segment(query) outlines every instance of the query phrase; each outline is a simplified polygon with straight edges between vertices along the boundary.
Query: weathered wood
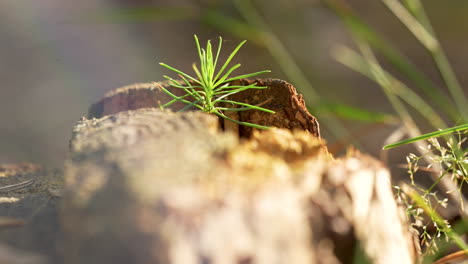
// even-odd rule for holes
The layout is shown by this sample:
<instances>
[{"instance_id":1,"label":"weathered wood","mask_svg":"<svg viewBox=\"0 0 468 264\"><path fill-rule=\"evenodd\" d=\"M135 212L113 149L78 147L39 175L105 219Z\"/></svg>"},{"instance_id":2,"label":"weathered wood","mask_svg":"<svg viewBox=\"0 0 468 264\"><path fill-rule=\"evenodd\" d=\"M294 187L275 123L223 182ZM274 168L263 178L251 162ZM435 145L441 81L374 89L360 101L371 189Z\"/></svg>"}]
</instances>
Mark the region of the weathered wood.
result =
<instances>
[{"instance_id":1,"label":"weathered wood","mask_svg":"<svg viewBox=\"0 0 468 264\"><path fill-rule=\"evenodd\" d=\"M314 116L309 113L301 94L297 93L296 88L292 85L282 80L276 79L258 79L254 80L242 79L231 83L234 85L249 85L256 82L258 86L270 87L267 89L250 89L234 95L229 98L235 101L244 102L253 105L260 105L265 108L270 109L276 112L274 115L260 111L248 111L236 112L238 115L238 120L264 125L278 127L276 128L298 129L307 131L320 138L319 124ZM253 129L245 126L240 126L240 136L250 136Z\"/></svg>"},{"instance_id":2,"label":"weathered wood","mask_svg":"<svg viewBox=\"0 0 468 264\"><path fill-rule=\"evenodd\" d=\"M216 117L197 112L176 113L147 108L130 111L123 111L98 119L82 120L74 127L71 150L65 173L65 190L61 223L64 229L65 263L296 263L351 263L358 244L373 263L414 263L416 256L409 230L393 199L388 171L382 164L367 156L356 153L336 161L327 152L324 142L308 131L300 130L274 129L266 131L253 131L249 139L239 140L239 136L219 131Z\"/></svg>"}]
</instances>

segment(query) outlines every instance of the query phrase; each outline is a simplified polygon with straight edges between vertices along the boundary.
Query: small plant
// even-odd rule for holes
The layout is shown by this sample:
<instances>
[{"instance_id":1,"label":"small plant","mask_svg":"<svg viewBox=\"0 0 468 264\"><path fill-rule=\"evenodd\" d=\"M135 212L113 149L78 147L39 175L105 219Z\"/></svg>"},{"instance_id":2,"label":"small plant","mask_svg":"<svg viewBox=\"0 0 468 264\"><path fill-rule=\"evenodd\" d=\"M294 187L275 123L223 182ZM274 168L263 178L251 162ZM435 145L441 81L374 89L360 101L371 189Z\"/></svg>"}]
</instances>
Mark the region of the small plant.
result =
<instances>
[{"instance_id":1,"label":"small plant","mask_svg":"<svg viewBox=\"0 0 468 264\"><path fill-rule=\"evenodd\" d=\"M421 156L411 153L406 157L408 172L411 182L411 187L405 185L403 189L397 186L397 196L406 205L408 215L412 217L413 221L412 225L419 233L421 244L425 246L425 253L434 254L439 250L438 244L441 237L445 237L447 243L450 239L462 249L467 250L468 246L459 235L454 232L449 222L441 217L437 212L440 207L447 208L448 198L440 198L441 195L437 192L436 188L445 177L449 177L455 184L458 188L461 210L465 210L464 206L463 195L461 191L463 184L468 183L468 149L464 148L463 144L467 139L466 135L461 132L468 130L468 124L462 125L429 133L416 137L394 143L384 146L384 150L424 140L429 142L427 148L420 146ZM424 170L431 171L434 166L438 167L437 171L438 173L437 178L429 188L420 187L414 180L416 172L420 169L420 164L422 160L430 161ZM446 146L441 145L436 137L444 136L457 133L459 138L455 141L453 137L445 140ZM432 225L435 230L435 234L433 237L428 230L429 225Z\"/></svg>"},{"instance_id":2,"label":"small plant","mask_svg":"<svg viewBox=\"0 0 468 264\"><path fill-rule=\"evenodd\" d=\"M271 72L267 70L231 77L230 76L232 72L241 66L241 64L236 64L228 69L229 63L246 41L242 41L234 50L218 71L216 70L222 44L222 37L219 38L219 45L214 57L211 44L209 40L205 49L201 48L197 36L194 35L200 61L200 70L194 62L192 66L197 78L191 76L164 63L160 63L160 65L177 73L182 78L182 82L174 79L168 76L163 76L168 79L170 85L176 88L183 89L186 94L182 96L177 96L160 85L160 89L174 99L161 106L164 108L176 102L181 101L188 105L180 110L182 111L195 107L204 112L214 114L220 117L239 124L261 129L268 129L269 127L247 122L242 122L228 117L223 113L226 111L242 111L254 109L274 114L274 111L254 105L230 100L227 97L249 89L264 89L268 87L257 86L256 83L248 85L230 85L234 81L258 75L264 73Z\"/></svg>"},{"instance_id":3,"label":"small plant","mask_svg":"<svg viewBox=\"0 0 468 264\"><path fill-rule=\"evenodd\" d=\"M411 186L403 185L402 188L396 186L397 192L397 197L406 205L408 215L412 216L413 221L412 226L416 227L420 235L421 240L421 244L425 246L425 253L435 253L438 249L438 239L443 237L447 240L451 240L462 249L467 249L468 245L452 229L448 221L442 218L437 211L442 208L447 208L449 199L444 194L440 194L436 188L444 177L449 177L458 187L459 196L462 200L462 194L461 190L463 185L468 182L468 149L464 148L463 143L467 140L466 135L462 134L458 134L457 144L454 144L454 139L449 139L446 143L446 147L435 138L428 138L429 145L425 148L421 148L422 152L421 156L411 153L406 157L409 176L410 174ZM416 174L420 170L430 171L438 173L437 178L428 188L422 187L417 184L414 179ZM428 232L429 226L433 226L435 234L433 236ZM420 167L425 160L431 161L426 167ZM460 200L461 210L465 210L463 207L464 202ZM439 170L432 170L433 166L439 167Z\"/></svg>"},{"instance_id":4,"label":"small plant","mask_svg":"<svg viewBox=\"0 0 468 264\"><path fill-rule=\"evenodd\" d=\"M395 135L402 131L409 135L409 139L388 145L383 148L387 149L414 142L419 154L410 154L407 158L408 168L411 184L404 184L400 187L395 187L399 198L407 207L407 212L413 221L412 225L419 231L421 242L425 247L425 253L443 253L443 249L438 249L437 244L443 244L442 238L457 245L462 250L468 253L468 246L457 232L464 233L451 227L448 221L440 214L450 201L450 206L463 211L466 199L461 190L468 181L468 150L464 144L467 134L462 132L468 129L468 97L460 84L436 35L420 0L380 0L412 34L433 59L447 89L448 94L436 84L399 51L392 46L390 42L376 32L353 12L345 0L322 0L340 16L354 39L357 47L356 51L346 47L338 47L333 54L339 62L375 81L382 89L401 121L402 126ZM415 177L418 170L426 170L433 179L433 183L427 188L416 184ZM410 83L403 82L382 66L381 60L385 60L391 66ZM422 135L420 128L423 122L440 130ZM426 260L431 262L432 254L426 254ZM435 137L444 136L440 144ZM462 123L463 125L449 127L453 123ZM409 107L413 108L419 115L415 116ZM423 143L427 138L429 145ZM411 88L420 88L418 92ZM464 224L462 219L460 225Z\"/></svg>"}]
</instances>

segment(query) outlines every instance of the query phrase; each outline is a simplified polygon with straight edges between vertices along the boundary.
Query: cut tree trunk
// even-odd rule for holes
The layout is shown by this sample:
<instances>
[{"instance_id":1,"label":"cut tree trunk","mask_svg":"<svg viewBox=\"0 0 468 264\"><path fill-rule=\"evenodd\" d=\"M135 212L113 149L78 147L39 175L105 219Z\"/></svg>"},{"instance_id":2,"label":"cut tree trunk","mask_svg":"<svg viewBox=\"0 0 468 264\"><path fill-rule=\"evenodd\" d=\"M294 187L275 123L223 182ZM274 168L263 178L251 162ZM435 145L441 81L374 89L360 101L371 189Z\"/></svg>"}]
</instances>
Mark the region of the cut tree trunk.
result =
<instances>
[{"instance_id":1,"label":"cut tree trunk","mask_svg":"<svg viewBox=\"0 0 468 264\"><path fill-rule=\"evenodd\" d=\"M410 230L401 211L396 204L391 189L389 172L381 163L354 150L346 157L335 160L328 152L324 141L320 139L318 122L306 109L304 102L293 86L281 80L254 80L269 89L248 91L231 99L265 107L277 112L273 115L253 110L240 112L235 119L278 128L262 131L241 127L234 128L216 117L199 112L176 113L155 108L171 99L158 88L163 85L170 89L166 83L138 84L115 90L90 108L89 118L76 123L70 145L70 157L65 170L65 188L61 223L63 227L65 263L175 263L180 264L203 263L296 263L351 263L360 257L366 258L372 263L415 263L417 255ZM173 110L181 109L184 105L177 103L171 106ZM249 80L241 80L244 84L254 82Z\"/></svg>"},{"instance_id":2,"label":"cut tree trunk","mask_svg":"<svg viewBox=\"0 0 468 264\"><path fill-rule=\"evenodd\" d=\"M70 156L65 169L65 188L61 213L65 263L165 263L184 264L199 263L208 264L237 263L242 264L301 263L350 263L367 259L372 263L415 263L417 256L411 232L403 214L396 204L391 189L389 172L379 161L353 150L347 157L335 159L328 153L325 143L320 137L317 120L307 111L303 100L291 84L278 80L255 80L260 84L270 88L240 95L232 100L255 104L277 111L273 115L251 110L239 113L237 120L278 127L264 131L241 127L233 129L215 116L197 112L176 112L156 109L169 99L159 88L158 84L138 84L116 90L91 107L89 118L78 122L75 126L70 144ZM184 106L176 103L172 111Z\"/></svg>"}]
</instances>

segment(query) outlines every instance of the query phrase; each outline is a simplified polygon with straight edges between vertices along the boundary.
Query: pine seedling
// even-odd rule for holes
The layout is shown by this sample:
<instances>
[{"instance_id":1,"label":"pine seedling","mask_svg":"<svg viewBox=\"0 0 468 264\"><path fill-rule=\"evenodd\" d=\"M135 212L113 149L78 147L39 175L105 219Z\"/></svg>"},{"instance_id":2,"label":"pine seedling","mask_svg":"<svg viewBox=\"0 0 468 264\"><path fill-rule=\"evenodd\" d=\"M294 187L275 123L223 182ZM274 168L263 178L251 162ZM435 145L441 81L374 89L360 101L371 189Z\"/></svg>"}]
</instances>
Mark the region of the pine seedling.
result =
<instances>
[{"instance_id":1,"label":"pine seedling","mask_svg":"<svg viewBox=\"0 0 468 264\"><path fill-rule=\"evenodd\" d=\"M236 64L232 67L228 67L230 62L244 44L245 40L240 43L228 57L222 66L217 70L222 44L222 37L219 38L219 45L214 55L211 44L209 40L205 49L200 47L199 40L195 34L194 37L200 61L200 69L194 62L192 66L196 77L194 77L164 63L160 63L160 65L177 73L183 81L176 80L168 76L163 76L168 80L170 85L176 88L184 90L185 94L181 96L177 96L164 87L160 86L161 89L173 99L162 106L163 108L180 101L188 105L180 110L183 111L194 107L204 112L214 114L220 117L239 124L260 129L268 129L269 127L233 119L225 115L225 111L244 111L252 109L274 114L274 111L255 105L234 101L229 99L230 96L249 89L265 89L269 87L259 86L255 83L248 85L232 85L232 82L244 78L252 77L260 74L271 72L267 70L231 77L229 76L242 64Z\"/></svg>"}]
</instances>

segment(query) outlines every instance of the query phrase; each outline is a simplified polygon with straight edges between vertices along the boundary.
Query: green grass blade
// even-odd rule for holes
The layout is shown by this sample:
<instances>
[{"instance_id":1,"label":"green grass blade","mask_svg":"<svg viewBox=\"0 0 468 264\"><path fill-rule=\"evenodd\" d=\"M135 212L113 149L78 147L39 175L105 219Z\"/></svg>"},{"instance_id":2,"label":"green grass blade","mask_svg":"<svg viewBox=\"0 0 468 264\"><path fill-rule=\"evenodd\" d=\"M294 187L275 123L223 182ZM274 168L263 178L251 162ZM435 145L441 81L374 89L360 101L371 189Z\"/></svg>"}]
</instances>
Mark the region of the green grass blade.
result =
<instances>
[{"instance_id":1,"label":"green grass blade","mask_svg":"<svg viewBox=\"0 0 468 264\"><path fill-rule=\"evenodd\" d=\"M254 109L250 107L238 108L232 108L220 107L216 107L216 109L224 111L230 111L234 112L239 111L244 111L250 110Z\"/></svg>"},{"instance_id":2,"label":"green grass blade","mask_svg":"<svg viewBox=\"0 0 468 264\"><path fill-rule=\"evenodd\" d=\"M173 87L180 89L183 89L186 93L194 98L194 100L198 100L202 99L202 96L199 94L203 92L198 91L193 90L195 89L190 89L190 87L188 87L182 86L177 84L179 83L175 80L174 80L167 76L165 76L166 78L170 80L169 84ZM174 81L176 83L171 83L171 81Z\"/></svg>"},{"instance_id":3,"label":"green grass blade","mask_svg":"<svg viewBox=\"0 0 468 264\"><path fill-rule=\"evenodd\" d=\"M234 104L249 107L247 108L263 111L269 113L274 114L275 112L269 109L264 108L257 106L252 105L245 103L238 102L234 101L226 100L218 100L218 102L221 102Z\"/></svg>"},{"instance_id":4,"label":"green grass blade","mask_svg":"<svg viewBox=\"0 0 468 264\"><path fill-rule=\"evenodd\" d=\"M339 103L323 103L327 106L322 106L326 108L331 112L332 112L339 117L348 120L352 120L362 122L371 123L394 124L400 120L394 115L386 113L381 113L347 105Z\"/></svg>"},{"instance_id":5,"label":"green grass blade","mask_svg":"<svg viewBox=\"0 0 468 264\"><path fill-rule=\"evenodd\" d=\"M272 72L269 70L265 70L263 71L256 72L254 73L246 74L234 77L231 78L226 80L225 82L229 82L240 79L245 78L247 78L255 76L260 74Z\"/></svg>"},{"instance_id":6,"label":"green grass blade","mask_svg":"<svg viewBox=\"0 0 468 264\"><path fill-rule=\"evenodd\" d=\"M231 53L228 58L223 65L219 71L216 75L214 79L215 80L217 80L224 71L232 59L237 53L242 46L246 43L246 40L245 40L238 44L238 45Z\"/></svg>"},{"instance_id":7,"label":"green grass blade","mask_svg":"<svg viewBox=\"0 0 468 264\"><path fill-rule=\"evenodd\" d=\"M222 84L226 82L225 80L227 79L232 72L241 66L241 64L237 64L233 66L218 80L217 80L213 86L215 87L219 87Z\"/></svg>"},{"instance_id":8,"label":"green grass blade","mask_svg":"<svg viewBox=\"0 0 468 264\"><path fill-rule=\"evenodd\" d=\"M197 36L195 34L194 37L199 58L201 71L198 70L198 68L195 63L191 64L198 77L200 81L202 86L206 87L209 83L209 81L207 78L206 74L201 74L206 72L206 63L207 65L206 56L206 52L202 47L201 49L200 44ZM207 46L209 46L209 42L208 40Z\"/></svg>"},{"instance_id":9,"label":"green grass blade","mask_svg":"<svg viewBox=\"0 0 468 264\"><path fill-rule=\"evenodd\" d=\"M171 86L179 89L183 89L186 93L190 94L193 98L198 99L199 99L202 97L198 94L202 93L203 95L203 92L201 91L196 91L195 89L191 89L191 87L199 87L197 86L187 86L187 87L182 85L176 80L175 80L168 76L164 76L164 78L168 79Z\"/></svg>"},{"instance_id":10,"label":"green grass blade","mask_svg":"<svg viewBox=\"0 0 468 264\"><path fill-rule=\"evenodd\" d=\"M243 87L236 89L225 91L215 92L214 95L218 95L223 94L215 99L215 103L216 102L231 95L241 92L245 90L252 89L265 89L269 87L259 87L254 85L256 84L252 84L255 86L251 86L251 85Z\"/></svg>"},{"instance_id":11,"label":"green grass blade","mask_svg":"<svg viewBox=\"0 0 468 264\"><path fill-rule=\"evenodd\" d=\"M413 64L404 57L400 52L390 45L390 41L383 38L358 17L355 14L352 9L348 7L344 1L340 0L324 0L328 7L334 11L342 20L347 29L356 37L361 38L369 43L374 48L384 55L385 58L401 73L410 80L427 95L450 117L452 121L458 121L459 117L459 113L453 105L452 101L428 78Z\"/></svg>"},{"instance_id":12,"label":"green grass blade","mask_svg":"<svg viewBox=\"0 0 468 264\"><path fill-rule=\"evenodd\" d=\"M204 61L202 65L201 66L201 70L204 79L207 84L207 85L212 86L212 76L210 73L212 72L211 67L212 62L212 58L209 54L211 53L211 45L210 40L208 40L206 50L203 50L203 54L204 56L203 61ZM210 60L211 58L211 62Z\"/></svg>"},{"instance_id":13,"label":"green grass blade","mask_svg":"<svg viewBox=\"0 0 468 264\"><path fill-rule=\"evenodd\" d=\"M430 53L434 60L441 75L445 82L454 102L458 110L462 115L463 120L468 121L468 100L459 82L456 77L440 44L431 28L429 20L426 17L420 1L418 1L419 4L418 17L424 19L425 27L413 16L410 13L398 0L382 0L385 4L393 13L411 32Z\"/></svg>"},{"instance_id":14,"label":"green grass blade","mask_svg":"<svg viewBox=\"0 0 468 264\"><path fill-rule=\"evenodd\" d=\"M198 100L196 101L195 101L190 104L189 104L183 108L178 111L178 112L182 112L187 110L188 109L189 109L194 106L200 109L202 109L200 108L202 107L197 104L203 100Z\"/></svg>"},{"instance_id":15,"label":"green grass blade","mask_svg":"<svg viewBox=\"0 0 468 264\"><path fill-rule=\"evenodd\" d=\"M433 36L416 18L411 15L406 8L402 5L400 1L396 0L381 0L392 12L411 32L418 40L423 46L429 50L433 50L437 48L438 42Z\"/></svg>"},{"instance_id":16,"label":"green grass blade","mask_svg":"<svg viewBox=\"0 0 468 264\"><path fill-rule=\"evenodd\" d=\"M201 88L201 86L195 86L190 83L184 76L181 76L182 79L187 87L192 87L196 88L197 87Z\"/></svg>"},{"instance_id":17,"label":"green grass blade","mask_svg":"<svg viewBox=\"0 0 468 264\"><path fill-rule=\"evenodd\" d=\"M174 103L178 101L180 101L188 104L192 104L193 103L187 100L183 99L184 98L190 95L191 94L187 94L183 96L179 96L181 97L175 95L171 92L165 88L163 86L159 85L160 89L161 89L168 95L174 99L167 103L162 106L163 108L173 104ZM201 106L200 108L197 104L196 106L201 110Z\"/></svg>"},{"instance_id":18,"label":"green grass blade","mask_svg":"<svg viewBox=\"0 0 468 264\"><path fill-rule=\"evenodd\" d=\"M320 106L323 100L317 91L309 80L310 75L306 75L301 67L296 62L293 58L288 49L274 33L252 4L250 0L234 0L233 3L241 15L251 26L251 27L256 29L258 33L255 39L261 40L263 45L268 51L284 73L288 80L295 85L300 93L305 94L305 99L309 104L309 108L311 112L315 113L321 110L322 114L322 121L321 125L328 128L332 135L338 139L348 137L349 133L337 119L324 109L319 109L316 107ZM359 147L357 142L353 142Z\"/></svg>"},{"instance_id":19,"label":"green grass blade","mask_svg":"<svg viewBox=\"0 0 468 264\"><path fill-rule=\"evenodd\" d=\"M223 42L221 35L219 38L219 43L218 48L217 50L215 59L213 65L213 70L216 70L216 68L219 57L222 45L222 40Z\"/></svg>"},{"instance_id":20,"label":"green grass blade","mask_svg":"<svg viewBox=\"0 0 468 264\"><path fill-rule=\"evenodd\" d=\"M194 35L194 37L196 45L198 56L201 60L202 57L203 59L202 50L200 46L199 40L197 36L198 35Z\"/></svg>"},{"instance_id":21,"label":"green grass blade","mask_svg":"<svg viewBox=\"0 0 468 264\"><path fill-rule=\"evenodd\" d=\"M172 87L179 89L183 89L185 91L186 89L189 90L188 94L193 96L196 99L201 99L203 95L204 97L204 92L199 90L198 91L192 88L196 88L200 86L191 87L193 86L186 87L188 86L178 85L173 83L169 83L171 86Z\"/></svg>"},{"instance_id":22,"label":"green grass blade","mask_svg":"<svg viewBox=\"0 0 468 264\"><path fill-rule=\"evenodd\" d=\"M170 82L169 84L173 87L181 89L196 88L200 89L203 87L199 86L188 86L176 83Z\"/></svg>"},{"instance_id":23,"label":"green grass blade","mask_svg":"<svg viewBox=\"0 0 468 264\"><path fill-rule=\"evenodd\" d=\"M399 96L403 100L410 105L416 110L435 128L445 128L447 126L440 116L435 112L429 104L418 95L401 82L373 62L369 62L355 52L348 48L344 47L335 50L333 54L336 60L348 67L362 74L372 80L378 82L376 77L372 72L379 71L390 81L391 85L389 92Z\"/></svg>"},{"instance_id":24,"label":"green grass blade","mask_svg":"<svg viewBox=\"0 0 468 264\"><path fill-rule=\"evenodd\" d=\"M207 64L208 64L206 55L206 51L203 49L201 50L202 56L201 58L200 56L200 70L201 76L200 74L201 79L200 79L204 84L205 87L207 87L211 85L211 81L210 78L207 73ZM196 69L196 65L194 63L195 67Z\"/></svg>"},{"instance_id":25,"label":"green grass blade","mask_svg":"<svg viewBox=\"0 0 468 264\"><path fill-rule=\"evenodd\" d=\"M190 96L189 94L179 97L175 96L174 94L170 95L170 94L163 90L163 91L169 95L174 98L174 97L177 99L173 99L160 107L164 108L171 105L176 102L177 102L186 97Z\"/></svg>"},{"instance_id":26,"label":"green grass blade","mask_svg":"<svg viewBox=\"0 0 468 264\"><path fill-rule=\"evenodd\" d=\"M163 105L163 107L168 106L174 103L175 102L184 100L183 98L190 96L190 94L187 94L182 96L178 96L174 95L174 94L165 88L163 86L158 84L159 88L163 91L168 95L174 99L167 103ZM190 103L192 102L186 101Z\"/></svg>"},{"instance_id":27,"label":"green grass blade","mask_svg":"<svg viewBox=\"0 0 468 264\"><path fill-rule=\"evenodd\" d=\"M205 68L206 66L205 73L207 75L208 79L213 79L214 74L213 67L213 57L211 41L209 40L207 41L206 56L206 63Z\"/></svg>"},{"instance_id":28,"label":"green grass blade","mask_svg":"<svg viewBox=\"0 0 468 264\"><path fill-rule=\"evenodd\" d=\"M181 76L181 77L186 85L186 89L188 89L193 94L197 96L195 96L197 100L202 100L202 97L206 95L205 94L202 86L195 86L191 85L189 81L183 76ZM183 89L184 89L184 87L180 87ZM197 89L199 90L196 90Z\"/></svg>"},{"instance_id":29,"label":"green grass blade","mask_svg":"<svg viewBox=\"0 0 468 264\"><path fill-rule=\"evenodd\" d=\"M224 93L228 92L230 91L227 89L235 89L245 87L249 87L249 89L266 89L270 87L264 86L257 86L256 82L247 86L242 85L238 85L230 86L232 85L219 86L214 90L217 91L213 94ZM222 91L224 90L228 90L228 91Z\"/></svg>"},{"instance_id":30,"label":"green grass blade","mask_svg":"<svg viewBox=\"0 0 468 264\"><path fill-rule=\"evenodd\" d=\"M205 78L203 77L196 64L197 63L193 63L192 66L192 67L194 71L201 83L201 85L203 88L206 84Z\"/></svg>"},{"instance_id":31,"label":"green grass blade","mask_svg":"<svg viewBox=\"0 0 468 264\"><path fill-rule=\"evenodd\" d=\"M426 203L424 199L416 191L412 190L406 194L413 200L418 207L424 210L427 215L436 223L459 248L463 250L468 251L468 246L462 237L456 233L454 231L440 215Z\"/></svg>"},{"instance_id":32,"label":"green grass blade","mask_svg":"<svg viewBox=\"0 0 468 264\"><path fill-rule=\"evenodd\" d=\"M219 116L232 122L246 126L252 127L254 128L266 130L271 128L267 126L264 126L247 122L244 122L240 121L230 118L223 114L219 112L215 112L213 113Z\"/></svg>"},{"instance_id":33,"label":"green grass blade","mask_svg":"<svg viewBox=\"0 0 468 264\"><path fill-rule=\"evenodd\" d=\"M169 78L171 77L166 76L164 77L168 77L166 79L170 80L169 84L173 87L181 89L186 89L191 88L195 89L196 88L200 89L203 87L201 86L188 86L175 82L171 82L174 80Z\"/></svg>"},{"instance_id":34,"label":"green grass blade","mask_svg":"<svg viewBox=\"0 0 468 264\"><path fill-rule=\"evenodd\" d=\"M356 39L356 43L360 49L361 52L368 66L371 70L370 71L375 79L376 82L381 86L383 91L387 97L390 103L402 121L408 134L413 137L418 136L421 134L418 127L409 113L402 101L392 92L394 84L388 77L385 72L381 67L372 51L370 47L366 42Z\"/></svg>"},{"instance_id":35,"label":"green grass blade","mask_svg":"<svg viewBox=\"0 0 468 264\"><path fill-rule=\"evenodd\" d=\"M222 96L217 97L215 101L219 99L221 99L233 94L235 94L241 92L245 90L252 89L264 89L269 87L259 87L255 86L253 87L245 86L247 87L243 87L236 89L234 89L226 91L215 92L214 95L221 95L222 93Z\"/></svg>"},{"instance_id":36,"label":"green grass blade","mask_svg":"<svg viewBox=\"0 0 468 264\"><path fill-rule=\"evenodd\" d=\"M232 90L226 93L224 92L219 92L224 94L218 97L214 100L215 103L220 101L229 96L240 92L251 88L249 87L244 87L246 88L241 88L234 90ZM218 92L217 94L219 94ZM216 96L216 93L215 94Z\"/></svg>"},{"instance_id":37,"label":"green grass blade","mask_svg":"<svg viewBox=\"0 0 468 264\"><path fill-rule=\"evenodd\" d=\"M462 125L457 126L450 128L437 131L436 131L419 136L387 145L382 148L384 149L388 149L396 147L403 145L412 143L434 137L438 137L456 132L467 130L468 130L468 124L464 124Z\"/></svg>"},{"instance_id":38,"label":"green grass blade","mask_svg":"<svg viewBox=\"0 0 468 264\"><path fill-rule=\"evenodd\" d=\"M258 30L258 35L262 41L263 44L278 63L278 64L289 79L294 83L296 87L303 87L309 95L312 105L318 105L319 101L319 95L308 80L304 73L293 59L288 50L270 29L268 25L258 13L249 0L235 0L233 2L241 14L252 27Z\"/></svg>"},{"instance_id":39,"label":"green grass blade","mask_svg":"<svg viewBox=\"0 0 468 264\"><path fill-rule=\"evenodd\" d=\"M201 82L199 81L195 78L183 72L168 65L164 63L160 62L159 64L164 67L177 73L201 85Z\"/></svg>"}]
</instances>

